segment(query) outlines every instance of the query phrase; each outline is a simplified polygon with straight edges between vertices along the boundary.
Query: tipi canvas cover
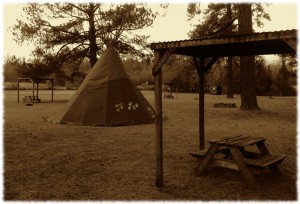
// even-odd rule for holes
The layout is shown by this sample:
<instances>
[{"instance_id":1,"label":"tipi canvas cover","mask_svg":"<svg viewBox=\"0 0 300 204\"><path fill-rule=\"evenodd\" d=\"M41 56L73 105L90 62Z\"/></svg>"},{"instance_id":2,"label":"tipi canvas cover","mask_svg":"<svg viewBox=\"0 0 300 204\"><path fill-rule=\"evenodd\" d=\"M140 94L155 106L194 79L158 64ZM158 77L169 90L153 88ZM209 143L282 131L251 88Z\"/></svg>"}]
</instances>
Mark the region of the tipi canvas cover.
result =
<instances>
[{"instance_id":1,"label":"tipi canvas cover","mask_svg":"<svg viewBox=\"0 0 300 204\"><path fill-rule=\"evenodd\" d=\"M155 114L154 110L138 89L132 84L124 68L124 66L120 58L113 47L109 47L101 56L84 80L74 95L67 104L65 109L60 113L47 119L54 123L94 126L106 126L125 125L149 123L154 122Z\"/></svg>"}]
</instances>

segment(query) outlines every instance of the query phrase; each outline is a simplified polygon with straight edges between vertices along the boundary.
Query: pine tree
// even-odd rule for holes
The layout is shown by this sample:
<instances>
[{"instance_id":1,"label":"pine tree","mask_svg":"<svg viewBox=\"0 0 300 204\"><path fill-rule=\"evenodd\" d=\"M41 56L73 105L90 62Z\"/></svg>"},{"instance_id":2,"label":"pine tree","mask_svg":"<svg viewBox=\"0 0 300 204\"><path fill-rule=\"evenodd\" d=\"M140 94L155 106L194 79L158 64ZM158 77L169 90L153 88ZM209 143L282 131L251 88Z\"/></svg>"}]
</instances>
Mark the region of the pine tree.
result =
<instances>
[{"instance_id":1,"label":"pine tree","mask_svg":"<svg viewBox=\"0 0 300 204\"><path fill-rule=\"evenodd\" d=\"M90 3L28 3L24 8L25 16L27 20L18 20L18 23L11 29L16 41L20 44L27 42L32 42L38 49L43 51L42 55L51 55L59 58L62 63L66 61L82 61L85 57L90 60L91 67L97 62L97 55L101 53L109 44L114 44L115 49L120 53L127 53L145 58L145 49L136 49L136 47L142 48L146 47L146 42L147 36L135 34L132 32L146 27L151 25L158 14L154 12L144 4L112 4Z\"/></svg>"},{"instance_id":2,"label":"pine tree","mask_svg":"<svg viewBox=\"0 0 300 204\"><path fill-rule=\"evenodd\" d=\"M209 6L203 12L200 8L200 4L193 4L188 5L187 13L190 19L200 14L204 14L204 18L203 21L196 25L194 30L189 33L190 37L193 38L206 37L210 36L212 37L216 36L233 35L236 33L240 32L240 26L243 31L243 27L244 20L240 20L244 14L242 14L239 11L241 6L246 5L250 5L250 9L249 11L247 20L251 19L251 32L253 32L252 27L252 16L254 21L258 27L262 27L264 25L262 21L264 19L270 20L270 16L264 11L264 7L260 4L224 4L220 3L216 4L212 3L207 5ZM227 84L228 90L227 97L233 97L233 92L234 86L232 68L233 61L232 57L227 57ZM252 109L252 106L258 108L257 101L255 106L250 104L256 103L250 100L245 100L245 95L251 94L253 99L252 100L256 101L256 97L255 92L248 92L242 91L241 95L242 101L242 109ZM253 87L251 88L255 90L255 83L245 80L241 80L241 84L243 84L244 89L241 86L241 90L244 90L248 86L243 83L249 83L248 85ZM238 25L233 23L236 18L238 18ZM250 25L246 20L244 27ZM254 55L253 57L253 64L254 62ZM244 74L241 70L242 76ZM255 75L255 69L254 72Z\"/></svg>"}]
</instances>

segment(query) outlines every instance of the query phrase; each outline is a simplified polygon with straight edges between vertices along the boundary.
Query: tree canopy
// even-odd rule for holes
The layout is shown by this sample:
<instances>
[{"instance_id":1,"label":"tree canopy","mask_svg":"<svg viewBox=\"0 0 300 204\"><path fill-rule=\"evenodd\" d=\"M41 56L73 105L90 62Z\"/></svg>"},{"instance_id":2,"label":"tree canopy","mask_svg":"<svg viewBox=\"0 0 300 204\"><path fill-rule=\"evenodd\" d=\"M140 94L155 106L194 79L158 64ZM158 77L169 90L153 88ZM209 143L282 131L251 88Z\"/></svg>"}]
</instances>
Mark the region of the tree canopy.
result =
<instances>
[{"instance_id":1,"label":"tree canopy","mask_svg":"<svg viewBox=\"0 0 300 204\"><path fill-rule=\"evenodd\" d=\"M190 38L210 37L217 34L220 35L228 34L228 32L237 32L238 30L237 21L235 21L238 17L238 4L234 3L211 3L207 5L207 8L201 10L200 4L190 3L192 4L188 4L187 10L187 14L190 20L197 15L203 14L204 15L194 27L194 28L189 34ZM264 6L261 4L252 4L252 13L253 23L258 27L264 27L263 19L271 20L270 15L264 11Z\"/></svg>"},{"instance_id":2,"label":"tree canopy","mask_svg":"<svg viewBox=\"0 0 300 204\"><path fill-rule=\"evenodd\" d=\"M105 48L112 44L119 53L126 53L145 58L147 54L145 51L147 36L134 33L135 31L151 25L158 14L154 12L144 4L133 4L129 3L125 4L79 3L28 3L23 9L25 14L26 20L18 20L12 32L16 41L21 44L27 41L32 43L36 46L37 50L42 51L44 56L48 55L60 59L61 62L70 61L81 61L85 58L90 59L91 67L97 62L97 55L101 53Z\"/></svg>"},{"instance_id":3,"label":"tree canopy","mask_svg":"<svg viewBox=\"0 0 300 204\"><path fill-rule=\"evenodd\" d=\"M24 58L22 59L18 59L13 56L10 60L13 65L15 66L15 70L18 74L18 76L23 77L28 77L34 79L43 78L47 77L53 73L54 72L59 72L61 63L59 63L58 59L57 59L50 55L43 55L43 53L40 49L36 49L33 53L34 54L34 58L29 61L25 60Z\"/></svg>"}]
</instances>

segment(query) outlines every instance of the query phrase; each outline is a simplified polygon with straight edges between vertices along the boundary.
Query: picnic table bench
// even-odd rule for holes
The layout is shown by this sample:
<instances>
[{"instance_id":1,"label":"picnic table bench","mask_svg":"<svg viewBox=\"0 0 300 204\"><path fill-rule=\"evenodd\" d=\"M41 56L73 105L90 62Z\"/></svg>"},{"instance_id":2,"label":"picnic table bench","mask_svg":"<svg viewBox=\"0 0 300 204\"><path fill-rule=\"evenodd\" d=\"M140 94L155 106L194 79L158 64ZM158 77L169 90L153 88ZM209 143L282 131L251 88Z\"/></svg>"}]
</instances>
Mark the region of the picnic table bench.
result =
<instances>
[{"instance_id":1,"label":"picnic table bench","mask_svg":"<svg viewBox=\"0 0 300 204\"><path fill-rule=\"evenodd\" d=\"M24 96L23 101L25 102L29 102L33 103L35 101L39 103L41 102L41 99L37 97L39 96Z\"/></svg>"},{"instance_id":2,"label":"picnic table bench","mask_svg":"<svg viewBox=\"0 0 300 204\"><path fill-rule=\"evenodd\" d=\"M207 151L203 157L199 162L195 170L195 173L201 175L206 170L207 166L218 167L222 167L241 171L241 172L245 179L248 184L252 189L259 190L260 188L255 179L253 174L259 174L263 173L268 168L273 174L278 175L281 173L277 165L281 163L287 155L274 155L269 152L265 144L265 138L239 135L238 136L228 137L217 139L209 140L210 146ZM255 145L259 151L257 152L245 150L247 146L252 146ZM224 155L220 157L219 153ZM220 148L223 151L219 151Z\"/></svg>"}]
</instances>

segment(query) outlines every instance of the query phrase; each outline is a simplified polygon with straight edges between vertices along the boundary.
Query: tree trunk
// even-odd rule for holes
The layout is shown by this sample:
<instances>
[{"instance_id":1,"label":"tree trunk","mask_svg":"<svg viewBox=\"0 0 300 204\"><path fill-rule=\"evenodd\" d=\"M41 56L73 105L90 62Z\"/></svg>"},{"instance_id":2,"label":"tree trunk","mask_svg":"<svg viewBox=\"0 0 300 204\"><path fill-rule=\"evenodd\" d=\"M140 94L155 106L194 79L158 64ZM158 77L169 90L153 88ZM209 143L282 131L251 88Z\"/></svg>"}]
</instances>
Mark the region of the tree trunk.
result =
<instances>
[{"instance_id":1,"label":"tree trunk","mask_svg":"<svg viewBox=\"0 0 300 204\"><path fill-rule=\"evenodd\" d=\"M255 57L253 56L241 56L240 59L241 84L241 109L246 110L259 109L259 107L257 103L256 93L255 72ZM240 4L238 7L238 19L239 33L242 34L248 34L253 32L252 25L252 15L251 4Z\"/></svg>"},{"instance_id":2,"label":"tree trunk","mask_svg":"<svg viewBox=\"0 0 300 204\"><path fill-rule=\"evenodd\" d=\"M233 57L228 57L227 60L227 93L227 98L234 98L233 95L233 72L232 67L233 61ZM232 19L232 15L231 4L227 4L226 7L226 12L227 20L229 23ZM233 29L231 24L227 30L227 32L230 36L231 35L233 34L232 29Z\"/></svg>"},{"instance_id":3,"label":"tree trunk","mask_svg":"<svg viewBox=\"0 0 300 204\"><path fill-rule=\"evenodd\" d=\"M90 3L90 9L88 14L89 18L89 44L90 42L89 49L89 55L91 67L97 62L97 51L98 49L96 41L96 37L95 32L96 34L95 28L94 13L95 7L94 3Z\"/></svg>"},{"instance_id":4,"label":"tree trunk","mask_svg":"<svg viewBox=\"0 0 300 204\"><path fill-rule=\"evenodd\" d=\"M233 57L228 57L227 62L228 63L227 70L227 98L234 98L233 93L233 72L232 68L233 62Z\"/></svg>"}]
</instances>

